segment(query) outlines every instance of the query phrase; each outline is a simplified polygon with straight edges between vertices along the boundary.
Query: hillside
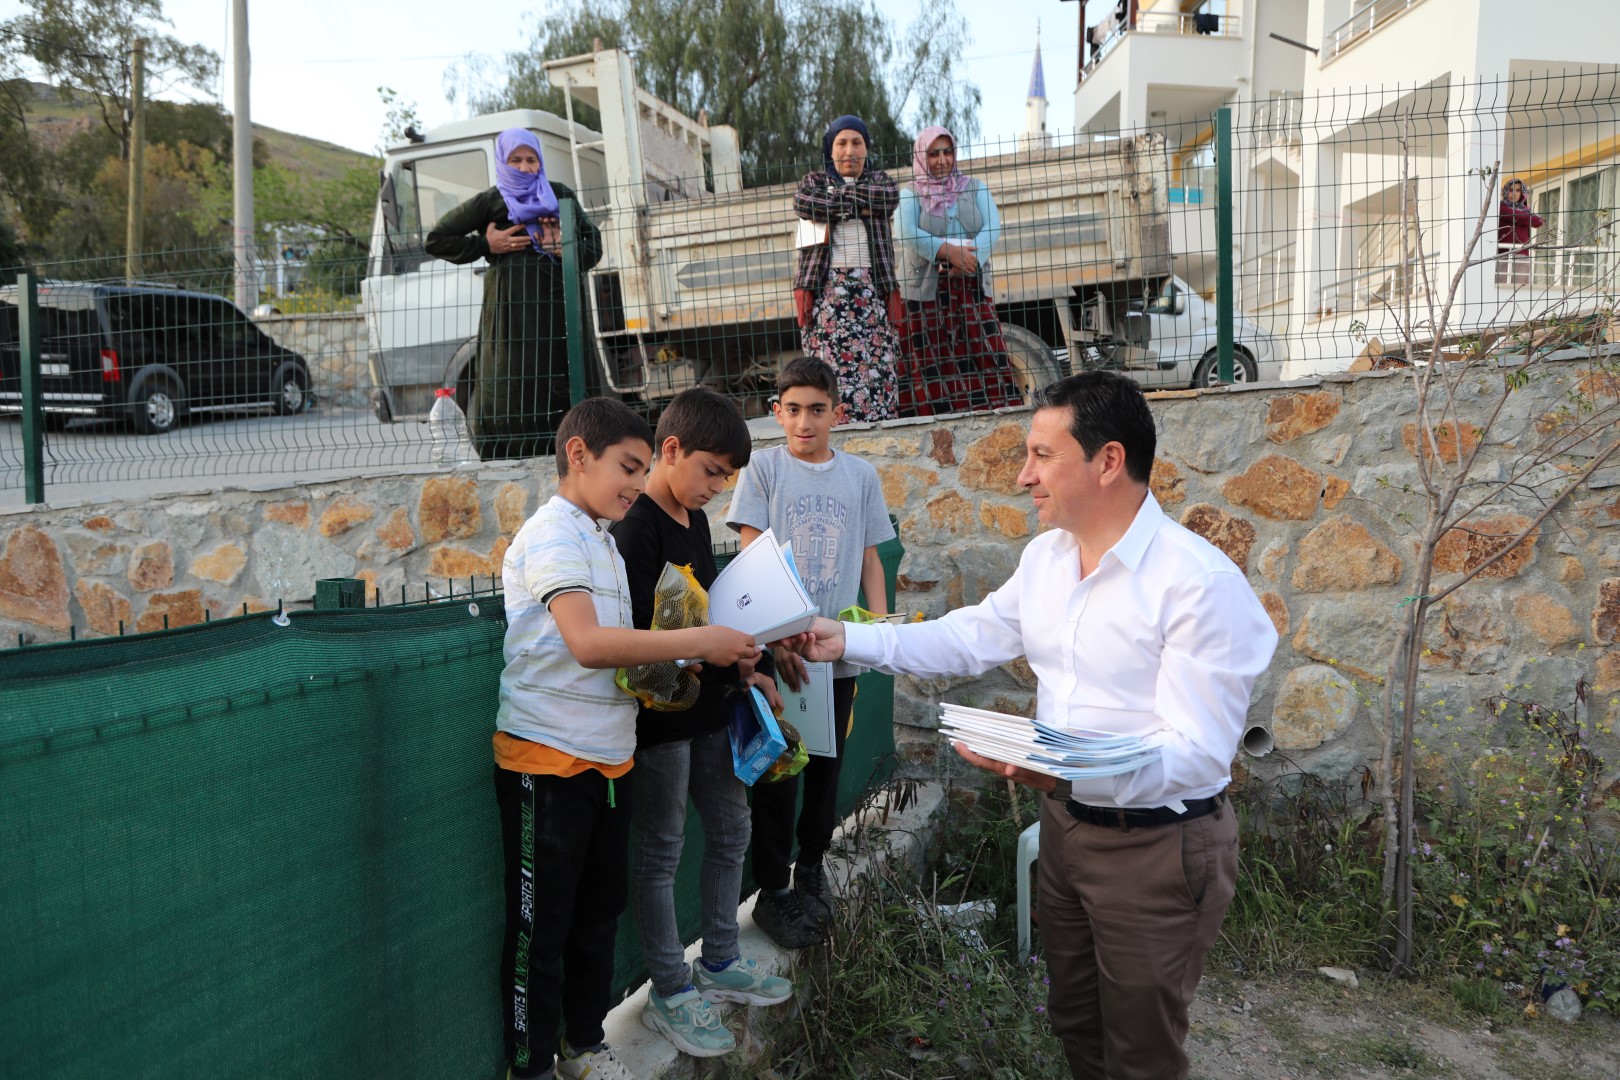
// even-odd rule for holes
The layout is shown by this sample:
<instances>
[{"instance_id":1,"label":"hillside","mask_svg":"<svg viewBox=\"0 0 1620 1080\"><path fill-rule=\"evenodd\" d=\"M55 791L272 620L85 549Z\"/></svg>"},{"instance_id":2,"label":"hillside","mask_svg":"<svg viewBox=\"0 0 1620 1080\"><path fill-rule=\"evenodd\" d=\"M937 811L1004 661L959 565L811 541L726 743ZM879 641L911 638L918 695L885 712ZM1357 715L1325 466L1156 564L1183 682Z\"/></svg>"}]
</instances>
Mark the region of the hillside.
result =
<instances>
[{"instance_id":1,"label":"hillside","mask_svg":"<svg viewBox=\"0 0 1620 1080\"><path fill-rule=\"evenodd\" d=\"M261 125L253 124L255 139L263 143L273 159L285 167L319 180L336 178L354 166L367 164L375 160L367 155L327 142ZM29 108L29 127L37 139L54 144L102 122L98 108L89 96L77 96L65 102L55 87L39 83L31 83L34 93Z\"/></svg>"}]
</instances>

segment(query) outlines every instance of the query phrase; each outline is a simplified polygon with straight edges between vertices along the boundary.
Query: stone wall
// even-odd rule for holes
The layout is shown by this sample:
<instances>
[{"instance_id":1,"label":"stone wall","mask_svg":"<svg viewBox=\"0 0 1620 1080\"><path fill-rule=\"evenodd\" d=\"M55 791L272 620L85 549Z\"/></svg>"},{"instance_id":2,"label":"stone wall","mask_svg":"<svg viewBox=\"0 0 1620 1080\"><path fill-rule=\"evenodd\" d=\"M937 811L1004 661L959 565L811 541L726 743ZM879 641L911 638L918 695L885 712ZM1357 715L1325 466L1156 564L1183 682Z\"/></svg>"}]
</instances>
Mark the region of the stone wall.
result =
<instances>
[{"instance_id":1,"label":"stone wall","mask_svg":"<svg viewBox=\"0 0 1620 1080\"><path fill-rule=\"evenodd\" d=\"M346 313L274 315L255 318L255 323L277 343L302 355L310 367L313 386L319 406L367 407L370 384L367 366L368 342L364 315L358 311Z\"/></svg>"},{"instance_id":2,"label":"stone wall","mask_svg":"<svg viewBox=\"0 0 1620 1080\"><path fill-rule=\"evenodd\" d=\"M1244 569L1282 636L1275 661L1257 685L1249 720L1273 737L1278 752L1249 766L1264 771L1290 764L1341 778L1378 755L1372 705L1413 576L1416 465L1411 386L1397 374L1373 373L1281 387L1152 395L1161 435L1152 488L1169 514L1213 541ZM318 577L359 576L387 603L455 578L496 575L512 534L556 484L549 458L530 468L490 468L327 483L272 492L232 491L0 514L0 633L39 642L66 638L70 624L88 635L173 626L312 597ZM1568 703L1583 678L1599 716L1614 712L1605 694L1620 688L1620 468L1617 464L1525 545L1440 605L1432 619L1422 681L1425 698L1459 714L1512 683L1546 704ZM1018 483L1027 414L1015 411L935 421L906 421L840 431L834 442L876 465L906 548L897 584L900 607L936 615L977 600L1009 575L1036 523ZM1018 661L979 679L897 680L896 714L910 758L924 772L938 760L934 702L943 699L1019 712L1033 708L1035 686L1028 667ZM1571 363L1514 395L1481 464L1482 476L1503 477L1515 456L1543 444L1572 388L1613 398L1620 388ZM1451 537L1441 546L1438 585L1494 551L1489 533L1511 533L1539 508L1529 489L1485 515L1476 535ZM1448 457L1477 438L1465 422L1461 439L1441 440ZM1481 409L1493 399L1484 381L1467 392ZM1620 764L1620 748L1599 745L1601 757ZM725 498L710 513L723 522Z\"/></svg>"}]
</instances>

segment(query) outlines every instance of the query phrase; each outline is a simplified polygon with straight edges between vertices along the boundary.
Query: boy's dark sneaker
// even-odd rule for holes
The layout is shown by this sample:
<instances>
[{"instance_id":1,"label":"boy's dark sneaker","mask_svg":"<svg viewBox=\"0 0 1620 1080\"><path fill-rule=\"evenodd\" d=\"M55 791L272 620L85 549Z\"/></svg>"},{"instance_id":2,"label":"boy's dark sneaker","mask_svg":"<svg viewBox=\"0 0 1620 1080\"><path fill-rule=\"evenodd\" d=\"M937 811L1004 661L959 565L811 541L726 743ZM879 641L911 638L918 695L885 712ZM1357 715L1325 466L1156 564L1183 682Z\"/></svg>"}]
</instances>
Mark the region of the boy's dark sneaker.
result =
<instances>
[{"instance_id":1,"label":"boy's dark sneaker","mask_svg":"<svg viewBox=\"0 0 1620 1080\"><path fill-rule=\"evenodd\" d=\"M793 879L795 892L805 913L819 926L824 926L831 920L832 908L826 889L825 875L822 863L818 861L813 864L798 864L795 868Z\"/></svg>"},{"instance_id":2,"label":"boy's dark sneaker","mask_svg":"<svg viewBox=\"0 0 1620 1080\"><path fill-rule=\"evenodd\" d=\"M754 906L754 922L781 948L804 948L821 943L824 939L823 931L804 909L797 893L790 889L777 894L761 890Z\"/></svg>"}]
</instances>

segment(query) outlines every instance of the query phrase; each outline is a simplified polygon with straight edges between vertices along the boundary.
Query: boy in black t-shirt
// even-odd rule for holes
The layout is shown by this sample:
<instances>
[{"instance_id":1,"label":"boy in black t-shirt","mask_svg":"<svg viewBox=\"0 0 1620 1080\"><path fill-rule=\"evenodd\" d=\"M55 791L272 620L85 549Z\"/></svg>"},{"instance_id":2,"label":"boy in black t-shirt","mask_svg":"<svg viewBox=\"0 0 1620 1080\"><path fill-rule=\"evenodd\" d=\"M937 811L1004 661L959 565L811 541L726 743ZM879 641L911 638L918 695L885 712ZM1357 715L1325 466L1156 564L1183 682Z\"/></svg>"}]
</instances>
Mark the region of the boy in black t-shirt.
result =
<instances>
[{"instance_id":1,"label":"boy in black t-shirt","mask_svg":"<svg viewBox=\"0 0 1620 1080\"><path fill-rule=\"evenodd\" d=\"M674 712L639 710L635 762L637 792L633 812L633 907L653 987L641 1020L648 1028L665 1034L683 1053L713 1057L735 1049L735 1040L708 1004L719 1000L764 1005L788 1000L793 986L739 956L737 916L744 859L751 833L746 787L735 777L723 703L726 691L742 682L754 682L779 709L774 677L736 667L700 671L701 693L689 710ZM676 395L661 415L655 438L656 462L644 492L611 530L626 567L635 628L651 626L654 588L666 563L690 567L699 584L708 588L718 576L704 507L750 459L751 437L740 413L729 399L701 387ZM703 821L705 843L701 884L703 954L696 964L686 966L674 908L674 881L681 857L688 795Z\"/></svg>"}]
</instances>

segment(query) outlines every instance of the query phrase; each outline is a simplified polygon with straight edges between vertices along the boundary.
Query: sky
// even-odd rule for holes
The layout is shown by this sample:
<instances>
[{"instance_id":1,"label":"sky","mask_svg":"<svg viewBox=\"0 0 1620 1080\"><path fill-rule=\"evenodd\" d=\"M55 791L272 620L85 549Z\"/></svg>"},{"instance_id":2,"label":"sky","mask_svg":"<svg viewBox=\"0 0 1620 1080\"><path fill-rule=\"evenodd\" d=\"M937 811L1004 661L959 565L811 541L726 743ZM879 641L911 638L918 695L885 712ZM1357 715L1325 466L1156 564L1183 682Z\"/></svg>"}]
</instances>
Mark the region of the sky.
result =
<instances>
[{"instance_id":1,"label":"sky","mask_svg":"<svg viewBox=\"0 0 1620 1080\"><path fill-rule=\"evenodd\" d=\"M528 38L526 13L551 10L558 0L514 0L476 5L476 17L455 18L459 5L445 0L274 0L248 0L253 122L367 152L375 152L386 114L377 87L388 86L417 105L417 113L427 127L466 117L466 108L446 100L446 73L471 53L495 60ZM967 76L981 91L980 137L1016 137L1025 127L1025 102L1039 22L1050 132L1070 128L1077 47L1077 4L1070 0L957 0L957 10L968 18L974 42L963 51ZM162 0L174 37L213 48L225 61L212 97L231 108L233 70L229 47L231 0ZM902 34L920 10L920 0L875 0L879 8ZM0 22L23 12L19 0L0 0ZM513 29L504 43L490 33L505 18ZM194 92L161 95L176 100L197 99Z\"/></svg>"}]
</instances>

